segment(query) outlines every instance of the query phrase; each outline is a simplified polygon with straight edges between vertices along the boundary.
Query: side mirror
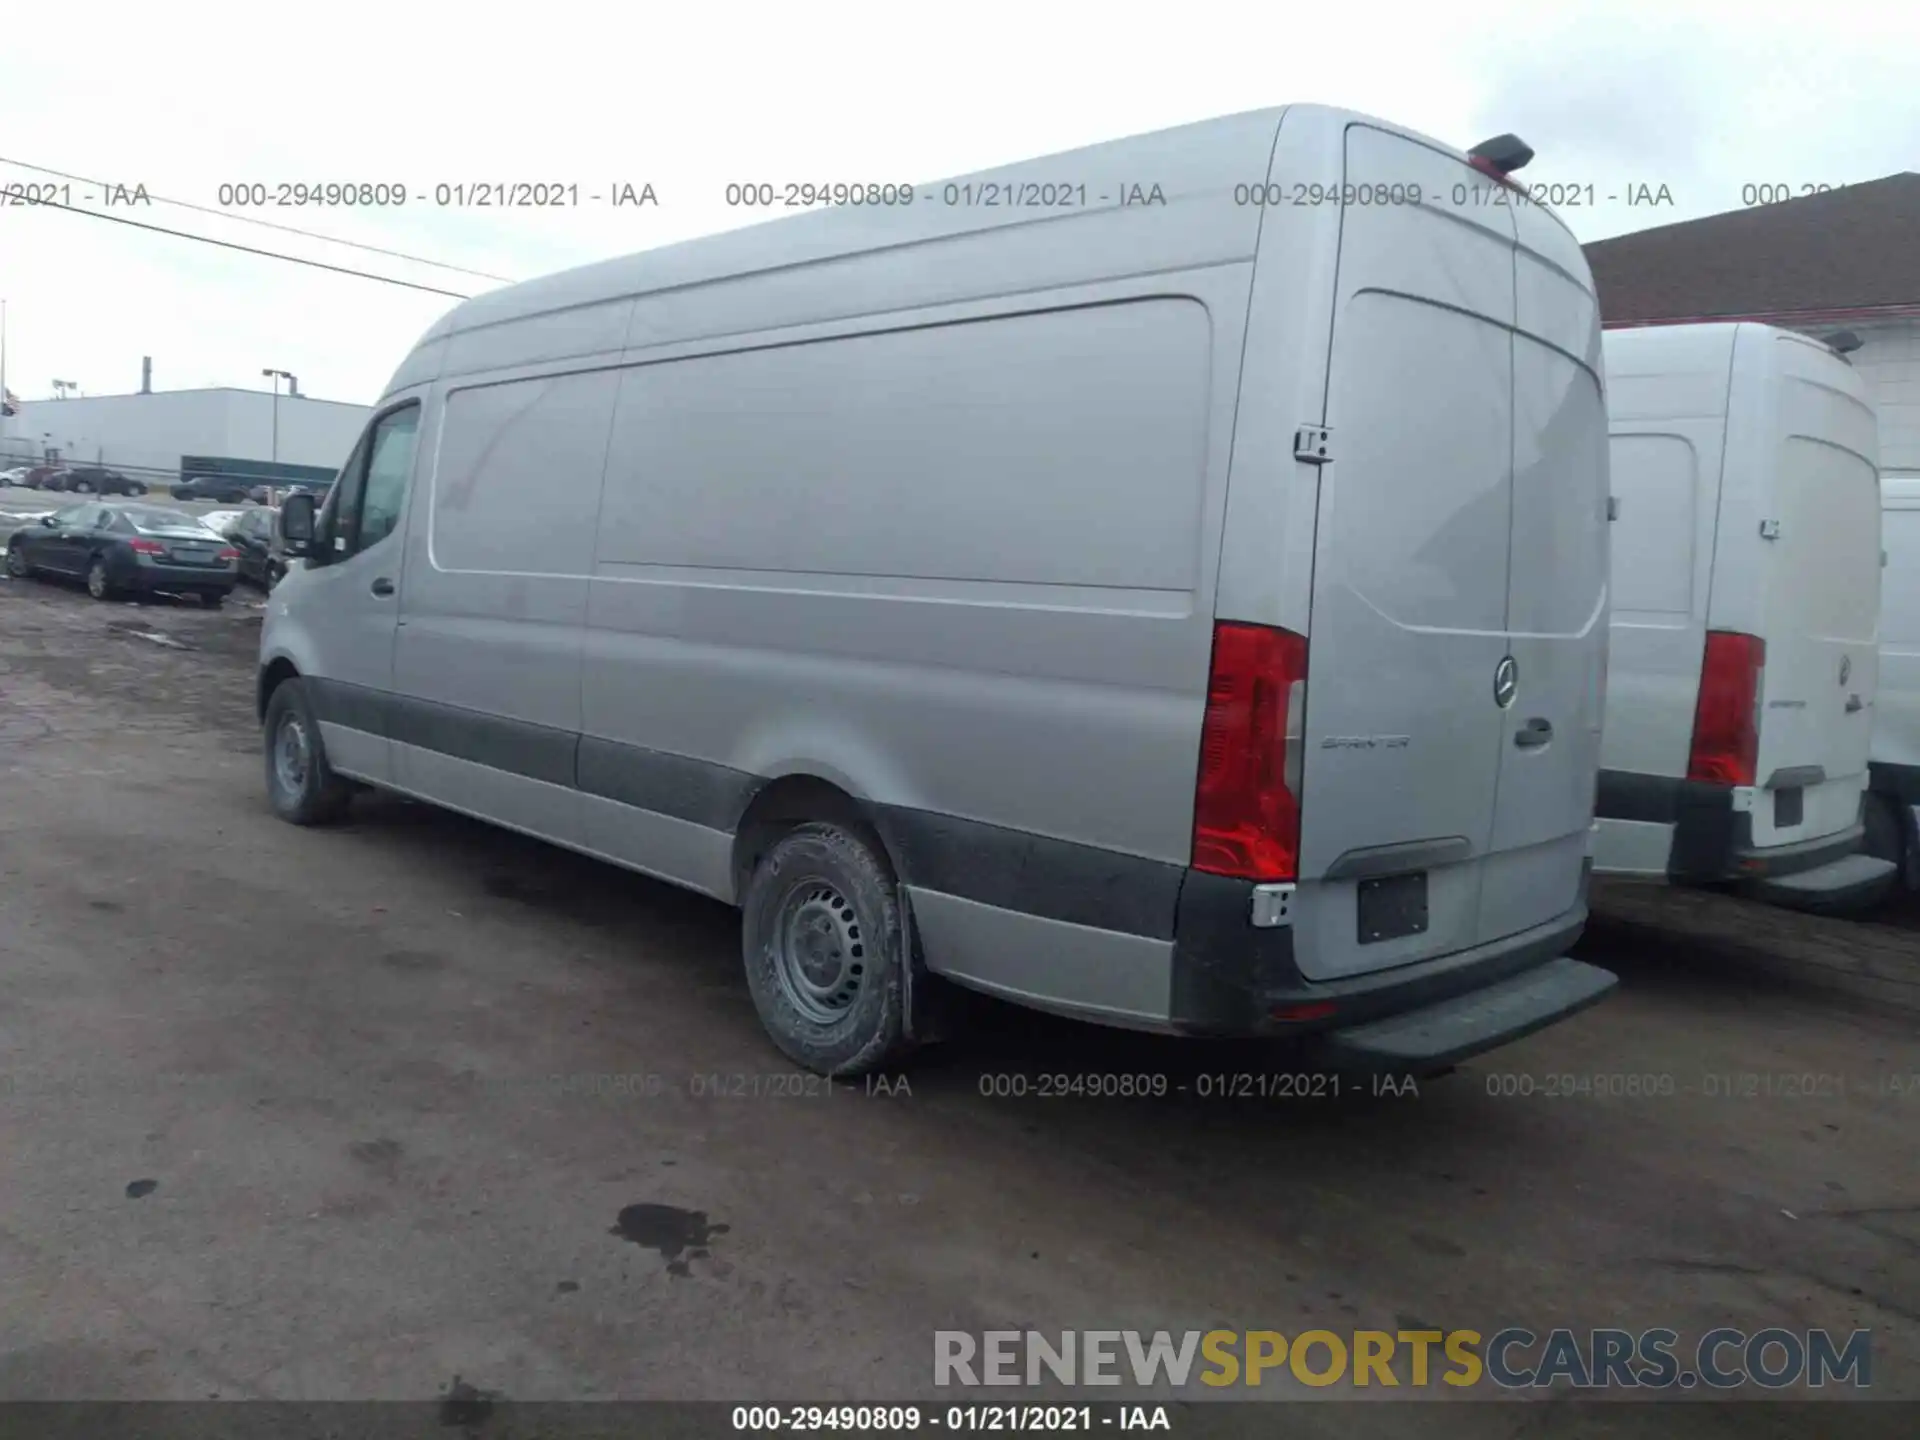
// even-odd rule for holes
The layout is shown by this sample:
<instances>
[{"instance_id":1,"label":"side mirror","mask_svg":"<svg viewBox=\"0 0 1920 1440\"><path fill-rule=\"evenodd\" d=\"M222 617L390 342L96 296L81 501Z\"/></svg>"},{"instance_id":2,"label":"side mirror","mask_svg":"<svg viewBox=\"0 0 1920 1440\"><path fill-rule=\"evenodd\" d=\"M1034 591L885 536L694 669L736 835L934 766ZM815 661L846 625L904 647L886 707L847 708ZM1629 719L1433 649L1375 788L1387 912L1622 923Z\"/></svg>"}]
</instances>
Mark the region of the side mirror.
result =
<instances>
[{"instance_id":1,"label":"side mirror","mask_svg":"<svg viewBox=\"0 0 1920 1440\"><path fill-rule=\"evenodd\" d=\"M56 516L52 514L41 516L40 523L43 527L50 528L58 528L61 523Z\"/></svg>"},{"instance_id":2,"label":"side mirror","mask_svg":"<svg viewBox=\"0 0 1920 1440\"><path fill-rule=\"evenodd\" d=\"M295 494L289 496L281 508L279 518L279 530L286 554L291 557L306 557L313 553L316 525L315 507L311 495Z\"/></svg>"}]
</instances>

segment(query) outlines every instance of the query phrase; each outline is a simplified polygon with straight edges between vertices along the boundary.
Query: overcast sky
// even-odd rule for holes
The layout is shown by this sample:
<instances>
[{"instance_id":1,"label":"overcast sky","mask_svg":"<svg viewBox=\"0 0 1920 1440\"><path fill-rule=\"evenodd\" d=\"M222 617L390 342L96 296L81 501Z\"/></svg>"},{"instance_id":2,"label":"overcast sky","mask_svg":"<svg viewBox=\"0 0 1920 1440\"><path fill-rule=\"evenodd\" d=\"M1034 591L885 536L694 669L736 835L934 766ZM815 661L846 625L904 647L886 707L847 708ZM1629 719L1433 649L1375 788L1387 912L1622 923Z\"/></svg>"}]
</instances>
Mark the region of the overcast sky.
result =
<instances>
[{"instance_id":1,"label":"overcast sky","mask_svg":"<svg viewBox=\"0 0 1920 1440\"><path fill-rule=\"evenodd\" d=\"M1600 205L1562 211L1583 241L1740 207L1747 185L1841 185L1920 167L1920 7L1827 6L1816 31L1804 7L1534 3L1280 5L984 3L957 6L548 3L534 5L117 3L12 6L0 34L0 157L217 209L222 182L398 181L430 201L387 210L271 209L246 213L325 235L517 280L750 222L723 200L728 180L928 181L1110 138L1288 101L1321 101L1376 114L1461 147L1511 129L1537 150L1527 181L1595 186ZM8 302L7 385L26 400L48 396L55 377L96 395L137 390L141 356L154 356L156 388L263 386L262 367L294 371L309 396L372 403L407 348L455 300L52 210L0 206L0 297ZM160 203L109 214L466 294L499 282ZM581 206L544 211L460 210L430 203L437 184L525 180L579 184ZM658 207L619 209L583 199L618 183L653 184ZM1623 197L1635 185L1670 191L1671 207L1627 207ZM17 164L0 164L0 186L59 181Z\"/></svg>"}]
</instances>

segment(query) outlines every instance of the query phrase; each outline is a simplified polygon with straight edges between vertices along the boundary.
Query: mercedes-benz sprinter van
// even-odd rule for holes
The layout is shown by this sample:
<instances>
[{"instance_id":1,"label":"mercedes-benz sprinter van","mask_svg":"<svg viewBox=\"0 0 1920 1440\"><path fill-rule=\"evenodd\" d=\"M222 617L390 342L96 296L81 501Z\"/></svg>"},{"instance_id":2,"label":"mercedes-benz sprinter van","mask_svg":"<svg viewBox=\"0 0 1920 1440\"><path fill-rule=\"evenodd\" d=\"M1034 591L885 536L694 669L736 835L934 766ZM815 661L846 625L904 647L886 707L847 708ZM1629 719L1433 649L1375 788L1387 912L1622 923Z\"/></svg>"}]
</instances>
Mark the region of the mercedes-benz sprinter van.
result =
<instances>
[{"instance_id":1,"label":"mercedes-benz sprinter van","mask_svg":"<svg viewBox=\"0 0 1920 1440\"><path fill-rule=\"evenodd\" d=\"M1920 889L1920 472L1887 470L1882 477L1882 525L1886 564L1883 570L1879 684L1871 751L1865 819L1867 852L1895 864L1906 889Z\"/></svg>"},{"instance_id":2,"label":"mercedes-benz sprinter van","mask_svg":"<svg viewBox=\"0 0 1920 1440\"><path fill-rule=\"evenodd\" d=\"M290 498L282 527L301 559L271 597L257 686L272 804L295 823L336 814L352 782L398 790L709 894L742 908L746 980L769 1034L790 1057L832 1075L885 1066L925 1032L921 1002L947 982L1092 1021L1178 1034L1299 1036L1333 1065L1438 1069L1600 999L1615 977L1566 956L1584 923L1607 627L1607 449L1596 295L1580 245L1507 177L1531 152L1510 136L1469 155L1362 116L1305 105L1223 118L937 184L868 187L848 204L519 284L460 304L405 357L323 508Z\"/></svg>"},{"instance_id":3,"label":"mercedes-benz sprinter van","mask_svg":"<svg viewBox=\"0 0 1920 1440\"><path fill-rule=\"evenodd\" d=\"M1732 883L1761 898L1804 908L1839 910L1871 904L1892 879L1889 862L1863 853L1862 803L1875 708L1881 580L1881 528L1876 420L1852 364L1821 341L1767 325L1724 323L1613 330L1605 338L1614 496L1612 640L1595 862L1601 872L1696 884Z\"/></svg>"}]
</instances>

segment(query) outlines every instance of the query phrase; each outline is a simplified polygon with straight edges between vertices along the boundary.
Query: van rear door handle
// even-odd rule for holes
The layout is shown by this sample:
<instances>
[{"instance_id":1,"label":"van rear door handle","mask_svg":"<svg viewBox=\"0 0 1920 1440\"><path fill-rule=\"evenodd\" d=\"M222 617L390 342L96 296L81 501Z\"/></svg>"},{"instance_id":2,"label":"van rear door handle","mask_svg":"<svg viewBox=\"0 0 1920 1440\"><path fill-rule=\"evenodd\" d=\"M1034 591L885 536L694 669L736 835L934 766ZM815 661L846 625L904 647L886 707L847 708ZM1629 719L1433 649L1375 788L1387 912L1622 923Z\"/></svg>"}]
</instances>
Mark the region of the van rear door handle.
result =
<instances>
[{"instance_id":1,"label":"van rear door handle","mask_svg":"<svg viewBox=\"0 0 1920 1440\"><path fill-rule=\"evenodd\" d=\"M381 577L374 580L371 585L371 593L377 596L390 596L394 593L395 587L392 579Z\"/></svg>"},{"instance_id":2,"label":"van rear door handle","mask_svg":"<svg viewBox=\"0 0 1920 1440\"><path fill-rule=\"evenodd\" d=\"M1534 717L1515 733L1514 743L1521 748L1536 748L1548 744L1552 738L1552 726L1546 718Z\"/></svg>"}]
</instances>

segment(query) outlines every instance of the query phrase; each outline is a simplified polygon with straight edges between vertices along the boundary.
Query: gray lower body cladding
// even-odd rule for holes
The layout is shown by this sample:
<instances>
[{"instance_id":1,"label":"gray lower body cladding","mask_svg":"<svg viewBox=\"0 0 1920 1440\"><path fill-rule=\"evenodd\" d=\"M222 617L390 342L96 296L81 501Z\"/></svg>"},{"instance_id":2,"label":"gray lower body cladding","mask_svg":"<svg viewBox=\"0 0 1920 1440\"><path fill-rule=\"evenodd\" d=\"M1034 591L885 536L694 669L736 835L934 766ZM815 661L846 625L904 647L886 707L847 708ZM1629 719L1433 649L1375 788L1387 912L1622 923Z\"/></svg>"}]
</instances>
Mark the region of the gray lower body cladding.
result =
<instances>
[{"instance_id":1,"label":"gray lower body cladding","mask_svg":"<svg viewBox=\"0 0 1920 1440\"><path fill-rule=\"evenodd\" d=\"M1349 1061L1364 1046L1339 1043L1342 1034L1411 1012L1449 1006L1448 1050L1487 1048L1597 1000L1613 983L1605 973L1567 961L1583 974L1572 988L1533 986L1504 1007L1480 1007L1492 1029L1477 1035L1457 1002L1560 960L1585 926L1585 901L1552 924L1462 953L1331 982L1309 982L1295 963L1293 930L1251 926L1252 884L1176 865L957 817L894 805L869 805L868 813L904 885L1023 915L1163 943L1170 951L1165 1029L1193 1035L1318 1037ZM732 835L767 779L718 764L309 676L307 683L317 719ZM1274 1012L1303 1006L1332 1008L1306 1022L1277 1019Z\"/></svg>"}]
</instances>

